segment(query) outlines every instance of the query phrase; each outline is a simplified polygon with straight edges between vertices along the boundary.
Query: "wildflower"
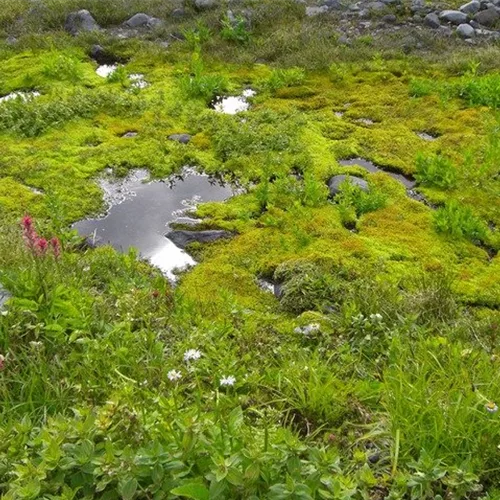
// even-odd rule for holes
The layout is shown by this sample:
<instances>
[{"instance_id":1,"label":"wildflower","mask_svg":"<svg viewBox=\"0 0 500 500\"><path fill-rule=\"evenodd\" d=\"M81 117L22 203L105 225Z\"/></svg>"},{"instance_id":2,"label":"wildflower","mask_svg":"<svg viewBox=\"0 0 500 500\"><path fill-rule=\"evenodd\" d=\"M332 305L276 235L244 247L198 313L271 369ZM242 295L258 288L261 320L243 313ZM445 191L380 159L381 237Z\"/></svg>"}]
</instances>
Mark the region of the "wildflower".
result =
<instances>
[{"instance_id":1,"label":"wildflower","mask_svg":"<svg viewBox=\"0 0 500 500\"><path fill-rule=\"evenodd\" d=\"M181 372L174 369L172 370L171 370L167 373L167 377L170 381L175 382L181 379L182 377L182 376Z\"/></svg>"},{"instance_id":2,"label":"wildflower","mask_svg":"<svg viewBox=\"0 0 500 500\"><path fill-rule=\"evenodd\" d=\"M157 290L154 290L152 293L153 298L158 298L160 294L161 293Z\"/></svg>"},{"instance_id":3,"label":"wildflower","mask_svg":"<svg viewBox=\"0 0 500 500\"><path fill-rule=\"evenodd\" d=\"M222 377L220 380L220 386L234 386L236 379L234 376L228 376L226 377Z\"/></svg>"},{"instance_id":4,"label":"wildflower","mask_svg":"<svg viewBox=\"0 0 500 500\"><path fill-rule=\"evenodd\" d=\"M184 361L188 362L188 361L201 359L200 358L201 356L201 352L199 350L195 349L188 349L184 354Z\"/></svg>"},{"instance_id":5,"label":"wildflower","mask_svg":"<svg viewBox=\"0 0 500 500\"><path fill-rule=\"evenodd\" d=\"M61 251L61 247L59 239L57 237L53 237L50 241L50 242L54 256L56 259L56 260L60 257Z\"/></svg>"},{"instance_id":6,"label":"wildflower","mask_svg":"<svg viewBox=\"0 0 500 500\"><path fill-rule=\"evenodd\" d=\"M370 319L373 321L382 321L383 318L381 314L377 313L376 314L372 314L370 315Z\"/></svg>"},{"instance_id":7,"label":"wildflower","mask_svg":"<svg viewBox=\"0 0 500 500\"><path fill-rule=\"evenodd\" d=\"M5 367L5 356L4 356L0 354L0 371L4 369Z\"/></svg>"},{"instance_id":8,"label":"wildflower","mask_svg":"<svg viewBox=\"0 0 500 500\"><path fill-rule=\"evenodd\" d=\"M485 406L486 410L491 413L495 413L498 411L498 407L494 402L490 401Z\"/></svg>"},{"instance_id":9,"label":"wildflower","mask_svg":"<svg viewBox=\"0 0 500 500\"><path fill-rule=\"evenodd\" d=\"M46 239L44 238L38 238L36 242L36 251L38 255L44 255L46 252L48 247L48 243Z\"/></svg>"},{"instance_id":10,"label":"wildflower","mask_svg":"<svg viewBox=\"0 0 500 500\"><path fill-rule=\"evenodd\" d=\"M23 238L25 241L26 245L31 251L35 251L38 239L39 239L34 227L33 220L29 215L25 215L22 220L21 223L23 230Z\"/></svg>"}]
</instances>

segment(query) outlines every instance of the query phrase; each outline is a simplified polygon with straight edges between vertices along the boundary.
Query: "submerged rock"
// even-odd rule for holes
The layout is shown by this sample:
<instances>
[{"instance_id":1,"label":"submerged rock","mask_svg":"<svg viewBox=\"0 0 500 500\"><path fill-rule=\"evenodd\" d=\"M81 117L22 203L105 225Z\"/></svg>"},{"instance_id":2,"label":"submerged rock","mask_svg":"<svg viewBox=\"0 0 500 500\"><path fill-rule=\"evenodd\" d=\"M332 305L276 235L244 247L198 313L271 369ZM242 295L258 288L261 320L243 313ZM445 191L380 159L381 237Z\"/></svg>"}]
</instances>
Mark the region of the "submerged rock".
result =
<instances>
[{"instance_id":1,"label":"submerged rock","mask_svg":"<svg viewBox=\"0 0 500 500\"><path fill-rule=\"evenodd\" d=\"M229 239L234 236L231 232L223 230L204 230L200 231L192 230L194 231L186 230L174 230L166 234L166 237L172 241L176 245L180 248L183 249L190 244L195 242L204 243L208 243L223 239Z\"/></svg>"},{"instance_id":2,"label":"submerged rock","mask_svg":"<svg viewBox=\"0 0 500 500\"><path fill-rule=\"evenodd\" d=\"M66 18L64 27L66 31L75 36L81 32L87 32L99 30L100 28L95 20L88 10L83 9L76 12L71 12Z\"/></svg>"},{"instance_id":3,"label":"submerged rock","mask_svg":"<svg viewBox=\"0 0 500 500\"><path fill-rule=\"evenodd\" d=\"M336 175L329 180L328 183L330 194L333 197L339 194L341 184L348 179L354 185L358 187L365 192L369 192L369 187L367 182L363 179L355 176L341 175Z\"/></svg>"},{"instance_id":4,"label":"submerged rock","mask_svg":"<svg viewBox=\"0 0 500 500\"><path fill-rule=\"evenodd\" d=\"M191 139L191 135L187 134L173 134L169 136L168 137L169 140L185 144L189 143Z\"/></svg>"}]
</instances>

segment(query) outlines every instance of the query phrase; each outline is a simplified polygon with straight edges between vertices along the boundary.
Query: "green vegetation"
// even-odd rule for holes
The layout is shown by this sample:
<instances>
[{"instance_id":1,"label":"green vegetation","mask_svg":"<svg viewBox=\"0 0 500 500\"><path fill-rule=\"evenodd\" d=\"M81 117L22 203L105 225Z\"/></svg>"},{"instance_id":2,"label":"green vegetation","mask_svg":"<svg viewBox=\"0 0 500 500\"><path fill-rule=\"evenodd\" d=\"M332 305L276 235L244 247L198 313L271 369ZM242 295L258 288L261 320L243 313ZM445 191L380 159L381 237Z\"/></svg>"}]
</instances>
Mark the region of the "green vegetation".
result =
<instances>
[{"instance_id":1,"label":"green vegetation","mask_svg":"<svg viewBox=\"0 0 500 500\"><path fill-rule=\"evenodd\" d=\"M499 124L496 112L498 46L473 47L428 40L428 51L413 55L371 34L342 47L332 35L331 23L307 18L298 2L272 1L253 6L251 30L236 11L236 25L221 8L199 12L187 1L185 18L173 21L173 4L160 0L45 1L37 11L30 2L13 2L0 12L0 29L19 38L17 43L0 45L0 97L18 91L18 98L0 102L0 283L12 295L0 312L0 496L7 499L271 499L499 499L500 392L499 363L500 287ZM135 252L120 253L108 246L89 248L70 226L74 221L103 211L103 195L94 179L106 172L122 177L134 169L147 168L153 178L164 179L187 165L237 184L242 189L225 203L203 203L195 209L203 227L230 230L235 238L190 249L199 265L180 275L175 287ZM118 39L108 32L88 33L72 38L58 30L74 8L89 8L103 27L119 23L141 10L166 21L140 38ZM249 110L229 116L208 108L215 94L237 95L249 87L256 91ZM88 53L97 42L123 64L109 78L100 78ZM345 181L337 197L329 197L327 181L336 174L366 179L368 193ZM364 157L387 171L371 173L358 166L340 166L338 159ZM416 195L387 172L396 172L416 178ZM142 73L149 86L135 89L129 78ZM188 145L167 139L171 134L190 134ZM276 285L276 295L260 287L259 279ZM156 42L175 32L168 49ZM417 134L431 130L435 140L426 141Z\"/></svg>"}]
</instances>

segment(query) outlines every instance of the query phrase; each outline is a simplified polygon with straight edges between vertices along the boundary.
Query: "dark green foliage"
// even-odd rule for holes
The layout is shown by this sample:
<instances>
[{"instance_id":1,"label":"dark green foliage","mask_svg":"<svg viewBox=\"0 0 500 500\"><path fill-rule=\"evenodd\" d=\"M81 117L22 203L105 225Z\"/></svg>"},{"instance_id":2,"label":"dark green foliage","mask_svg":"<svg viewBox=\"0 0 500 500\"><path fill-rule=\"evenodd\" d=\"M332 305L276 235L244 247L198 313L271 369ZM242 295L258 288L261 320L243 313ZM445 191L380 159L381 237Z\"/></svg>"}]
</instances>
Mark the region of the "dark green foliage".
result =
<instances>
[{"instance_id":1,"label":"dark green foliage","mask_svg":"<svg viewBox=\"0 0 500 500\"><path fill-rule=\"evenodd\" d=\"M487 227L480 219L475 216L471 208L461 205L455 201L451 201L446 203L444 207L439 208L434 215L434 223L437 231L450 235L454 237L465 238L474 241L484 241L487 236Z\"/></svg>"},{"instance_id":2,"label":"dark green foliage","mask_svg":"<svg viewBox=\"0 0 500 500\"><path fill-rule=\"evenodd\" d=\"M451 160L439 154L427 156L419 154L416 160L416 170L415 177L419 183L425 186L434 186L440 188L447 189L452 188L456 185L457 177L456 169L452 163Z\"/></svg>"}]
</instances>

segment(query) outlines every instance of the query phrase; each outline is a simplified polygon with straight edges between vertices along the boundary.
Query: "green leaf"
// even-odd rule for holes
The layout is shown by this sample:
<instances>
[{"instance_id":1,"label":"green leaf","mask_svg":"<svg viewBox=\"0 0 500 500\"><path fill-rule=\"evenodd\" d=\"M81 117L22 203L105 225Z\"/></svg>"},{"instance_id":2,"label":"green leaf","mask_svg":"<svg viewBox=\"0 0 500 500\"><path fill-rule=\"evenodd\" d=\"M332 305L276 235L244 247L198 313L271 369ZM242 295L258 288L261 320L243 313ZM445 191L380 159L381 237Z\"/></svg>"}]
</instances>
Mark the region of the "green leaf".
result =
<instances>
[{"instance_id":1,"label":"green leaf","mask_svg":"<svg viewBox=\"0 0 500 500\"><path fill-rule=\"evenodd\" d=\"M209 500L209 491L204 485L197 483L190 483L178 487L172 490L171 493L179 496L189 498L195 500Z\"/></svg>"},{"instance_id":2,"label":"green leaf","mask_svg":"<svg viewBox=\"0 0 500 500\"><path fill-rule=\"evenodd\" d=\"M123 499L124 500L132 500L134 497L137 490L138 484L136 479L134 478L130 478L126 480L127 481L121 483L119 487L119 491Z\"/></svg>"}]
</instances>

